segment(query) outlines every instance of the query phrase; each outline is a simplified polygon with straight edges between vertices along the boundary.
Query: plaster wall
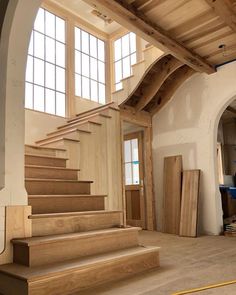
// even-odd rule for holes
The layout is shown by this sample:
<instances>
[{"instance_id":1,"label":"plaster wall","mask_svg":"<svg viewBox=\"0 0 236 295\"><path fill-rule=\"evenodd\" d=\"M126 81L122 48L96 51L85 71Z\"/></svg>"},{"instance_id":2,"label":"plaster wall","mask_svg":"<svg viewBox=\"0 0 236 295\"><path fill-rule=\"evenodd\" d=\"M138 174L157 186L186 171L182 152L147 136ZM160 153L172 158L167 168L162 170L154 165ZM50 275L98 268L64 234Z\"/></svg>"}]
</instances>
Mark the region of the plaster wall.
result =
<instances>
[{"instance_id":1,"label":"plaster wall","mask_svg":"<svg viewBox=\"0 0 236 295\"><path fill-rule=\"evenodd\" d=\"M216 73L210 75L202 74L195 74L180 87L167 105L157 114L153 118L153 158L155 191L157 218L157 229L162 231L163 207L163 169L164 157L174 155L183 155L183 169L201 169L200 201L199 208L199 230L201 233L214 234L219 234L222 228L222 208L218 186L217 171L217 161L216 148L218 125L220 117L225 109L236 97L236 61L227 65L220 67Z\"/></svg>"}]
</instances>

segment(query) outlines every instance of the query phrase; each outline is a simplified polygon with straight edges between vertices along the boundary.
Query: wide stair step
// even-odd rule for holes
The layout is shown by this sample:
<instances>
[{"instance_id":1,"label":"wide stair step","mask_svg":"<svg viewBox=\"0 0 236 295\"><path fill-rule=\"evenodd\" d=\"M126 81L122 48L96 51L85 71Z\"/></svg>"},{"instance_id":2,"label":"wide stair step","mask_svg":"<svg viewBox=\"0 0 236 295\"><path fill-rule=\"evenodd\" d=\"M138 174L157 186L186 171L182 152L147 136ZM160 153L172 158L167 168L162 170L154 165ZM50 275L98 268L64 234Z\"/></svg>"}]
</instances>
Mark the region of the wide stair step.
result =
<instances>
[{"instance_id":1,"label":"wide stair step","mask_svg":"<svg viewBox=\"0 0 236 295\"><path fill-rule=\"evenodd\" d=\"M105 195L29 195L28 198L30 207L32 205L32 214L36 214L59 213L68 212L91 211L104 210L104 201L106 197Z\"/></svg>"},{"instance_id":2,"label":"wide stair step","mask_svg":"<svg viewBox=\"0 0 236 295\"><path fill-rule=\"evenodd\" d=\"M12 264L0 266L0 281L3 282L0 286L0 292L6 295L22 295L26 294L35 295L40 295L45 294L50 295L71 294L105 283L122 279L147 270L155 268L159 266L159 249L155 247L145 247L140 246L131 248L88 257L71 260L66 262L62 262L49 265L29 268L25 266L17 264Z\"/></svg>"},{"instance_id":3,"label":"wide stair step","mask_svg":"<svg viewBox=\"0 0 236 295\"><path fill-rule=\"evenodd\" d=\"M58 235L47 237L37 237L25 239L16 239L12 241L14 252L14 263L22 264L30 267L50 264L56 262L60 262L81 257L104 253L117 250L138 246L138 231L141 228L130 227L125 228L115 228L91 231L87 232Z\"/></svg>"},{"instance_id":4,"label":"wide stair step","mask_svg":"<svg viewBox=\"0 0 236 295\"><path fill-rule=\"evenodd\" d=\"M52 156L40 155L29 154L25 154L25 165L36 165L43 166L62 167L66 168L66 161L69 159L67 158L61 158Z\"/></svg>"},{"instance_id":5,"label":"wide stair step","mask_svg":"<svg viewBox=\"0 0 236 295\"><path fill-rule=\"evenodd\" d=\"M70 194L90 194L90 185L93 181L77 180L73 180L51 179L41 179L31 178L27 178L25 179L25 183L26 191L27 191L29 195L49 195Z\"/></svg>"},{"instance_id":6,"label":"wide stair step","mask_svg":"<svg viewBox=\"0 0 236 295\"><path fill-rule=\"evenodd\" d=\"M46 236L50 235L71 233L88 231L116 227L123 226L123 211L116 211L100 210L98 211L75 212L61 213L39 214L34 214L29 217L32 221L32 236Z\"/></svg>"},{"instance_id":7,"label":"wide stair step","mask_svg":"<svg viewBox=\"0 0 236 295\"><path fill-rule=\"evenodd\" d=\"M79 169L72 169L61 167L40 166L38 165L25 165L25 177L28 178L56 179L75 180L77 180L78 176Z\"/></svg>"}]
</instances>

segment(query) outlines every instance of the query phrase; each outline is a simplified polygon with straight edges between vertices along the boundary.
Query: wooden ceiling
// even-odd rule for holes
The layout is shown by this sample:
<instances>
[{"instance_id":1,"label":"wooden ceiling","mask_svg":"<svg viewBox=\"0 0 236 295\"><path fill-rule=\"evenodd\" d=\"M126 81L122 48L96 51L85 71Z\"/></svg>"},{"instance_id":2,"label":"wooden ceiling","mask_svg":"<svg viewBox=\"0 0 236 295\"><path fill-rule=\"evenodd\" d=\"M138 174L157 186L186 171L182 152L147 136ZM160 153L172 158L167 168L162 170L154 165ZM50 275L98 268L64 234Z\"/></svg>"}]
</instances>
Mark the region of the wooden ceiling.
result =
<instances>
[{"instance_id":1,"label":"wooden ceiling","mask_svg":"<svg viewBox=\"0 0 236 295\"><path fill-rule=\"evenodd\" d=\"M175 57L195 70L200 72L213 73L217 65L236 59L236 0L84 0L106 14L130 30L136 33L149 42Z\"/></svg>"}]
</instances>

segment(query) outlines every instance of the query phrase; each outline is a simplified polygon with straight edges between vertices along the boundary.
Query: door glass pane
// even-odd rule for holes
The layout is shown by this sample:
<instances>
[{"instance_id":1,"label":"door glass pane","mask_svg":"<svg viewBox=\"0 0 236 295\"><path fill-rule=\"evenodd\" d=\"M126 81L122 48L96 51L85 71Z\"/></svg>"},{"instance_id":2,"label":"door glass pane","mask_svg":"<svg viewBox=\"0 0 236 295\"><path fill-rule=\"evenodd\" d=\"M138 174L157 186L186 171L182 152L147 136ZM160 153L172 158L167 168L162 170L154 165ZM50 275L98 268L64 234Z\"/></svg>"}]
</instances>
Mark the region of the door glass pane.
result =
<instances>
[{"instance_id":1,"label":"door glass pane","mask_svg":"<svg viewBox=\"0 0 236 295\"><path fill-rule=\"evenodd\" d=\"M31 109L33 108L33 85L29 83L26 83L25 86L25 107Z\"/></svg>"},{"instance_id":2,"label":"door glass pane","mask_svg":"<svg viewBox=\"0 0 236 295\"><path fill-rule=\"evenodd\" d=\"M56 42L56 64L62 67L65 67L65 45L59 42Z\"/></svg>"},{"instance_id":3,"label":"door glass pane","mask_svg":"<svg viewBox=\"0 0 236 295\"><path fill-rule=\"evenodd\" d=\"M46 63L46 77L45 81L46 87L53 89L55 89L55 66L49 63Z\"/></svg>"},{"instance_id":4,"label":"door glass pane","mask_svg":"<svg viewBox=\"0 0 236 295\"><path fill-rule=\"evenodd\" d=\"M57 91L56 96L56 115L61 116L63 116L64 118L65 114L65 94L59 93Z\"/></svg>"},{"instance_id":5,"label":"door glass pane","mask_svg":"<svg viewBox=\"0 0 236 295\"><path fill-rule=\"evenodd\" d=\"M135 163L137 164L133 164L132 166L133 170L132 168L133 174L133 184L138 184L140 183L139 178L139 164Z\"/></svg>"},{"instance_id":6,"label":"door glass pane","mask_svg":"<svg viewBox=\"0 0 236 295\"><path fill-rule=\"evenodd\" d=\"M137 161L139 160L138 151L138 139L133 139L132 142L132 161Z\"/></svg>"},{"instance_id":7,"label":"door glass pane","mask_svg":"<svg viewBox=\"0 0 236 295\"><path fill-rule=\"evenodd\" d=\"M45 11L45 34L50 37L55 38L55 15L54 15L51 13L47 11Z\"/></svg>"},{"instance_id":8,"label":"door glass pane","mask_svg":"<svg viewBox=\"0 0 236 295\"><path fill-rule=\"evenodd\" d=\"M34 109L38 111L42 111L43 113L44 109L44 88L39 86L34 85Z\"/></svg>"},{"instance_id":9,"label":"door glass pane","mask_svg":"<svg viewBox=\"0 0 236 295\"><path fill-rule=\"evenodd\" d=\"M131 163L126 163L125 166L125 184L127 185L131 185L132 183L132 168Z\"/></svg>"},{"instance_id":10,"label":"door glass pane","mask_svg":"<svg viewBox=\"0 0 236 295\"><path fill-rule=\"evenodd\" d=\"M125 162L130 162L132 161L131 154L131 142L130 140L126 140L124 143L124 150L125 158Z\"/></svg>"},{"instance_id":11,"label":"door glass pane","mask_svg":"<svg viewBox=\"0 0 236 295\"><path fill-rule=\"evenodd\" d=\"M36 58L34 60L34 83L40 85L44 86L44 61L40 60Z\"/></svg>"},{"instance_id":12,"label":"door glass pane","mask_svg":"<svg viewBox=\"0 0 236 295\"><path fill-rule=\"evenodd\" d=\"M47 89L46 88L45 97L45 104L46 102L45 110L46 112L51 114L55 114L55 91Z\"/></svg>"},{"instance_id":13,"label":"door glass pane","mask_svg":"<svg viewBox=\"0 0 236 295\"><path fill-rule=\"evenodd\" d=\"M62 19L58 17L56 17L56 38L57 40L62 42L65 43L65 21Z\"/></svg>"}]
</instances>

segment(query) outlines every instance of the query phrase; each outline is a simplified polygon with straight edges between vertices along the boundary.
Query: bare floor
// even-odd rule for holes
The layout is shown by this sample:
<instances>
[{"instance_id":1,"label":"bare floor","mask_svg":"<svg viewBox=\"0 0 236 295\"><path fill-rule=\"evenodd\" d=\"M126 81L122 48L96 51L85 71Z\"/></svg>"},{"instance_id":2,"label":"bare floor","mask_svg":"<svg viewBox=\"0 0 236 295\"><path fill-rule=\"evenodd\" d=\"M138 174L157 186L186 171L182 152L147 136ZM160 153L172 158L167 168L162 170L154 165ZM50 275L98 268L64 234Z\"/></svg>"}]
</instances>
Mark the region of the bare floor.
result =
<instances>
[{"instance_id":1,"label":"bare floor","mask_svg":"<svg viewBox=\"0 0 236 295\"><path fill-rule=\"evenodd\" d=\"M153 232L142 231L140 235L140 243L144 245L155 245L161 247L161 266L158 270L150 271L122 281L102 286L90 291L79 293L85 295L142 295L170 295L178 291L182 291L209 285L213 285L229 281L236 280L236 238L220 236L210 236L200 237L195 239L191 238L182 238L177 236ZM236 295L236 284L227 286L189 294L204 295Z\"/></svg>"}]
</instances>

